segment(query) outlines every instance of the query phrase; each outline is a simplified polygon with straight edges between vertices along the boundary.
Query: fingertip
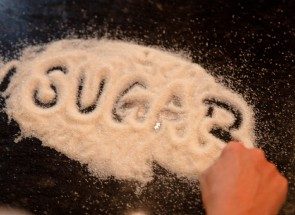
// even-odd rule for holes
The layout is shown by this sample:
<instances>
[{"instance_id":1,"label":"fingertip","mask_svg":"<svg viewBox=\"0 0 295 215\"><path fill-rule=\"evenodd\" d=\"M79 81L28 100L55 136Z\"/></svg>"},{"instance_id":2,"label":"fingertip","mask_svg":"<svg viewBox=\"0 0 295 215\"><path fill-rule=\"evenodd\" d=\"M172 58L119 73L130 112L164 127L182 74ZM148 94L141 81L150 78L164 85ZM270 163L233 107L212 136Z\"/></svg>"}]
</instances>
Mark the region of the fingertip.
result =
<instances>
[{"instance_id":1,"label":"fingertip","mask_svg":"<svg viewBox=\"0 0 295 215\"><path fill-rule=\"evenodd\" d=\"M245 148L244 144L241 142L236 140L232 140L234 141L230 141L227 145L227 148Z\"/></svg>"},{"instance_id":2,"label":"fingertip","mask_svg":"<svg viewBox=\"0 0 295 215\"><path fill-rule=\"evenodd\" d=\"M243 144L241 141L237 140L232 140L227 143L229 144Z\"/></svg>"}]
</instances>

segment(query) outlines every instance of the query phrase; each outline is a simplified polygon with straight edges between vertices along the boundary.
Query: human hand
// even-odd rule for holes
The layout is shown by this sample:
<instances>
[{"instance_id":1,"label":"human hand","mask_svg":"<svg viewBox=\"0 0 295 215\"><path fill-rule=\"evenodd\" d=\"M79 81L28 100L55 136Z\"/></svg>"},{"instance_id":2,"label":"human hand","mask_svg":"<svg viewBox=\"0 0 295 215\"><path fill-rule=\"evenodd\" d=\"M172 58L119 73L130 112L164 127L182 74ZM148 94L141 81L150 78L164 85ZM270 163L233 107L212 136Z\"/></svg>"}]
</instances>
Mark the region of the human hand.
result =
<instances>
[{"instance_id":1,"label":"human hand","mask_svg":"<svg viewBox=\"0 0 295 215\"><path fill-rule=\"evenodd\" d=\"M231 142L223 150L219 159L200 176L200 184L204 206L208 215L224 215L222 214L233 215L237 214L242 215L246 214L257 215L255 214L266 215L277 214L279 211L286 198L288 184L286 178L280 174L274 164L267 161L263 151L257 148L251 149L245 148L241 143L235 142Z\"/></svg>"}]
</instances>

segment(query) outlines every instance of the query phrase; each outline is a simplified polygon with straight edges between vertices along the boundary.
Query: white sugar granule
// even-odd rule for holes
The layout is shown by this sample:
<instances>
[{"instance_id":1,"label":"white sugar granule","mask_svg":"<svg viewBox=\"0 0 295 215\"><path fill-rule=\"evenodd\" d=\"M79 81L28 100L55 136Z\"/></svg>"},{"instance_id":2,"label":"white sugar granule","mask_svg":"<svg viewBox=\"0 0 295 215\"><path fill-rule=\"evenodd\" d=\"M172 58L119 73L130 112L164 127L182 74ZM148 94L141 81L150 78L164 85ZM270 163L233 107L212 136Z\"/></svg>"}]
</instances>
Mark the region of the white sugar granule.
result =
<instances>
[{"instance_id":1,"label":"white sugar granule","mask_svg":"<svg viewBox=\"0 0 295 215\"><path fill-rule=\"evenodd\" d=\"M75 160L88 165L90 171L98 177L114 176L119 179L137 180L144 183L153 179L152 163L156 162L177 175L194 179L216 159L226 143L209 131L215 128L221 128L229 133L233 139L240 140L248 147L252 147L254 139L253 128L253 113L241 96L218 84L203 68L180 56L157 49L120 41L94 40L63 40L51 43L43 47L27 48L20 59L6 63L0 70L0 80L5 78L12 67L17 72L12 76L9 86L3 94L6 98L6 113L19 123L23 137L38 137L45 146L49 146ZM239 120L230 109L238 111Z\"/></svg>"}]
</instances>

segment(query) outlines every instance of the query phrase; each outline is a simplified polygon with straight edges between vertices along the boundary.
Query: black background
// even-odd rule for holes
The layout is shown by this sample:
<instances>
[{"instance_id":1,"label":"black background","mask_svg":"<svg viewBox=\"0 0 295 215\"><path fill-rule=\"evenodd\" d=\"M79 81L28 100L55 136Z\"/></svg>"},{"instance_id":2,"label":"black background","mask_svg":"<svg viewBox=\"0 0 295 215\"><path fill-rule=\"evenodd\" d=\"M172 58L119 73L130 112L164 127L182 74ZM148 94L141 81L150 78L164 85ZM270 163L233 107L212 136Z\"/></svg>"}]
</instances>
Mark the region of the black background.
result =
<instances>
[{"instance_id":1,"label":"black background","mask_svg":"<svg viewBox=\"0 0 295 215\"><path fill-rule=\"evenodd\" d=\"M127 0L75 0L71 1L61 0L0 0L0 55L7 60L18 56L22 48L28 45L43 43L57 39L77 37L81 38L106 36L110 38L133 40L146 45L158 45L171 50L184 50L190 53L194 62L199 63L222 82L243 95L251 105L255 106L256 120L257 144L265 150L267 156L289 179L289 189L288 200L280 214L294 214L295 190L294 182L295 114L295 84L294 45L295 1L252 0L244 1L181 0L171 1ZM26 139L16 144L12 142L20 130L14 121L9 123L6 114L2 112L0 116L0 204L23 208L36 214L123 214L134 209L146 210L151 214L204 214L199 193L194 185L179 179L155 164L156 178L139 194L133 194L137 187L131 182L122 182L112 179L103 181L90 176L86 168L51 149L42 146L38 139ZM1 98L1 107L5 106L3 98Z\"/></svg>"}]
</instances>

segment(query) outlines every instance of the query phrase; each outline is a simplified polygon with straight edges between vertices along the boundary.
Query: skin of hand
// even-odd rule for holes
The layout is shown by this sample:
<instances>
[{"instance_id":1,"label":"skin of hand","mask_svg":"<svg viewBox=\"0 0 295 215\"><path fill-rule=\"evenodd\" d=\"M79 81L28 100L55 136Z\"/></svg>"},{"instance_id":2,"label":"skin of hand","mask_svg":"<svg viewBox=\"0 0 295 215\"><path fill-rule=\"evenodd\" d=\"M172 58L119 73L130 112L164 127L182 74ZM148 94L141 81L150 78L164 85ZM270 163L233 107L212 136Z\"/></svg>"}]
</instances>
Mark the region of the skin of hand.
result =
<instances>
[{"instance_id":1,"label":"skin of hand","mask_svg":"<svg viewBox=\"0 0 295 215\"><path fill-rule=\"evenodd\" d=\"M288 184L286 178L281 175L274 164L271 163L266 160L264 153L261 149L246 149L241 143L235 142L230 142L224 149L221 154L219 159L210 167L201 174L199 179L204 207L208 215L268 215L277 214L282 206L287 196Z\"/></svg>"}]
</instances>

